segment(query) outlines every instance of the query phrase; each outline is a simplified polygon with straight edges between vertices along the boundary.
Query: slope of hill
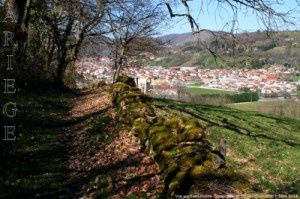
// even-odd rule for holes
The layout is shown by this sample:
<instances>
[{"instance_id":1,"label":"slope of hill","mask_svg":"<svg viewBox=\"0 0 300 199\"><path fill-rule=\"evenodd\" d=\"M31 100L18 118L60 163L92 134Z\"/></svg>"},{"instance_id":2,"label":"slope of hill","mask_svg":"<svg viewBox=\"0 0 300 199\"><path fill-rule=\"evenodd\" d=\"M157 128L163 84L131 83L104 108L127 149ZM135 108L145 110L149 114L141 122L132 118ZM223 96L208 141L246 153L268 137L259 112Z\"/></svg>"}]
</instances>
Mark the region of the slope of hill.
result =
<instances>
[{"instance_id":1,"label":"slope of hill","mask_svg":"<svg viewBox=\"0 0 300 199\"><path fill-rule=\"evenodd\" d=\"M199 119L206 130L208 140L210 140L217 147L222 137L227 141L228 151L228 163L236 170L247 176L256 191L267 193L300 193L299 181L300 171L300 120L288 119L270 115L261 114L222 107L208 106L168 101L163 101L159 100L155 102L157 106L168 114L172 113L173 115L183 114L193 118Z\"/></svg>"},{"instance_id":2,"label":"slope of hill","mask_svg":"<svg viewBox=\"0 0 300 199\"><path fill-rule=\"evenodd\" d=\"M168 35L161 37L164 40L168 39L173 40L173 45L169 45L157 58L148 60L145 64L148 65L158 65L167 67L172 66L202 66L208 68L228 68L235 67L260 68L266 65L276 63L294 66L300 65L300 31L292 31L274 32L271 36L263 32L243 33L235 36L235 43L231 37L225 34L217 33L215 38L211 33L204 32L202 36L194 36L189 33ZM204 42L206 46L220 56L216 59L207 51L203 44L199 44L198 38Z\"/></svg>"},{"instance_id":3,"label":"slope of hill","mask_svg":"<svg viewBox=\"0 0 300 199\"><path fill-rule=\"evenodd\" d=\"M140 144L132 134L115 119L115 112L108 98L107 86L93 92L76 94L71 92L59 92L49 89L45 91L37 91L23 90L19 91L16 100L19 110L13 123L17 125L18 137L14 142L1 142L0 149L0 170L2 174L0 178L0 197L6 198L35 197L94 197L105 198L109 197L122 198L156 197L162 189L163 184L158 167L152 158L141 152ZM179 114L199 120L207 134L207 139L211 141L216 148L219 144L220 139L224 138L227 142L227 164L238 172L247 177L257 192L283 193L300 193L299 181L300 171L300 124L299 120L288 119L267 115L221 107L196 105L185 103L158 100L154 102L159 113L173 116ZM0 99L1 105L12 99L8 95ZM8 119L0 116L1 120L9 123Z\"/></svg>"}]
</instances>

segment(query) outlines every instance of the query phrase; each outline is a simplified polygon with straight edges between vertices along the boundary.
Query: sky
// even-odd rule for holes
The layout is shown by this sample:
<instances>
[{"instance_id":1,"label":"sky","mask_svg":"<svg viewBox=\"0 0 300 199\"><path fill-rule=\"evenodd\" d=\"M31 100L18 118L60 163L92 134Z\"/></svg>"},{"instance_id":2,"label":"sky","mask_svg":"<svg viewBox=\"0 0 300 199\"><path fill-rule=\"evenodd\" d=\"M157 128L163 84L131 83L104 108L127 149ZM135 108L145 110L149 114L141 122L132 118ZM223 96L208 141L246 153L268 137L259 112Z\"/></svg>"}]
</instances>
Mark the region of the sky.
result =
<instances>
[{"instance_id":1,"label":"sky","mask_svg":"<svg viewBox=\"0 0 300 199\"><path fill-rule=\"evenodd\" d=\"M193 15L200 27L200 28L207 29L215 31L221 30L228 31L231 29L231 25L227 25L233 18L233 14L229 7L224 6L221 9L215 1L205 0L192 0L188 1ZM255 13L250 10L246 10L242 8L238 13L237 18L238 22L234 32L251 32L265 29L262 23L257 17ZM290 15L295 25L283 24L279 24L277 30L300 30L300 0L280 0L284 3L282 5L274 6L277 12L283 12L292 11ZM161 30L162 35L177 33L182 33L191 32L190 26L186 18L182 17L170 19L167 26L164 26ZM183 7L177 6L176 13L184 13ZM210 4L206 3L201 4L201 2L211 2ZM202 13L200 11L202 6Z\"/></svg>"}]
</instances>

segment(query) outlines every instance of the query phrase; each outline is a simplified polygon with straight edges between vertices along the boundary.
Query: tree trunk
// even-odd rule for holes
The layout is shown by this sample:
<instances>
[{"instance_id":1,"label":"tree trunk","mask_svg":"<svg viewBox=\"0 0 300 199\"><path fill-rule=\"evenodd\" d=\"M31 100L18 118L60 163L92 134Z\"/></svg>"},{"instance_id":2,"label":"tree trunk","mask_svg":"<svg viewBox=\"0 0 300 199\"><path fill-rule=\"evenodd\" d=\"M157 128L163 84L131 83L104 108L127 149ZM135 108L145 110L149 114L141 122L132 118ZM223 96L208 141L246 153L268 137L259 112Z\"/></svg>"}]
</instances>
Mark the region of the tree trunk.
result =
<instances>
[{"instance_id":1,"label":"tree trunk","mask_svg":"<svg viewBox=\"0 0 300 199\"><path fill-rule=\"evenodd\" d=\"M118 62L116 60L115 65L116 71L115 71L113 79L113 83L115 83L117 78L120 76L121 69L123 65L123 58L122 56Z\"/></svg>"},{"instance_id":2,"label":"tree trunk","mask_svg":"<svg viewBox=\"0 0 300 199\"><path fill-rule=\"evenodd\" d=\"M51 68L51 66L55 50L55 45L53 39L52 41L50 36L49 34L48 41L48 46L47 44L48 49L52 49L51 50L47 52L47 56L46 63L45 73L49 75ZM48 78L47 75L46 78Z\"/></svg>"},{"instance_id":3,"label":"tree trunk","mask_svg":"<svg viewBox=\"0 0 300 199\"><path fill-rule=\"evenodd\" d=\"M62 38L60 38L60 34L58 30L57 23L54 27L54 33L55 37L57 37L56 45L58 46L57 55L57 62L58 60L56 79L56 86L62 88L64 87L64 80L63 82L65 71L68 65L68 64L73 60L68 58L68 50L69 48L68 43L68 39L72 32L72 28L74 24L75 19L71 16L69 16L68 23L65 30Z\"/></svg>"},{"instance_id":4,"label":"tree trunk","mask_svg":"<svg viewBox=\"0 0 300 199\"><path fill-rule=\"evenodd\" d=\"M62 45L58 51L58 61L56 79L56 86L60 88L62 88L64 87L64 83L63 78L64 80L64 74L67 67L68 63L66 59L67 59L67 49L66 44L62 44Z\"/></svg>"},{"instance_id":5,"label":"tree trunk","mask_svg":"<svg viewBox=\"0 0 300 199\"><path fill-rule=\"evenodd\" d=\"M117 67L117 68L114 74L113 81L113 83L115 83L117 78L119 77L121 69L121 65L119 63Z\"/></svg>"},{"instance_id":6,"label":"tree trunk","mask_svg":"<svg viewBox=\"0 0 300 199\"><path fill-rule=\"evenodd\" d=\"M117 76L118 64L117 60L115 60L114 65L115 71L113 77L113 83L116 83Z\"/></svg>"},{"instance_id":7,"label":"tree trunk","mask_svg":"<svg viewBox=\"0 0 300 199\"><path fill-rule=\"evenodd\" d=\"M63 77L64 79L64 72L61 67L58 67L57 69L57 73L56 82L55 82L57 87L59 88L63 88L64 86Z\"/></svg>"},{"instance_id":8,"label":"tree trunk","mask_svg":"<svg viewBox=\"0 0 300 199\"><path fill-rule=\"evenodd\" d=\"M121 68L123 66L123 62L124 56L125 48L123 45L119 56L120 57L118 62L117 58L116 57L115 64L115 68L116 70L113 77L113 82L114 84L117 78L118 78L120 74Z\"/></svg>"}]
</instances>

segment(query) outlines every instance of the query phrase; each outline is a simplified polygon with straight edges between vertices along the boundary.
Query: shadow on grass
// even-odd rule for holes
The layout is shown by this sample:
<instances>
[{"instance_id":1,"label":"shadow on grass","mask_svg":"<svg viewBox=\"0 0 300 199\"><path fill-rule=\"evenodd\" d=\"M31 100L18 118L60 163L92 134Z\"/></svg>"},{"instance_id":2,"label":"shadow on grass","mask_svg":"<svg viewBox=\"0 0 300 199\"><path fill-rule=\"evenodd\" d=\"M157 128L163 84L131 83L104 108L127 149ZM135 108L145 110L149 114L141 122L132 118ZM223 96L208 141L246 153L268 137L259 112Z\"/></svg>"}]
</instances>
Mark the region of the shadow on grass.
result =
<instances>
[{"instance_id":1,"label":"shadow on grass","mask_svg":"<svg viewBox=\"0 0 300 199\"><path fill-rule=\"evenodd\" d=\"M31 198L39 196L47 195L47 197L57 198L62 190L65 186L64 177L67 170L64 164L65 152L64 146L59 139L59 130L56 128L66 125L66 121L62 119L67 113L69 109L68 100L78 95L69 91L58 91L51 89L45 90L40 89L36 90L23 90L19 91L14 95L8 95L1 97L0 102L3 107L6 102L16 102L18 111L16 117L12 118L5 117L2 113L0 118L4 125L16 125L16 140L8 142L1 137L0 154L0 169L1 175L0 182L0 198ZM4 136L3 128L0 135Z\"/></svg>"},{"instance_id":2,"label":"shadow on grass","mask_svg":"<svg viewBox=\"0 0 300 199\"><path fill-rule=\"evenodd\" d=\"M170 101L168 100L159 100L156 105L159 108L165 109L165 108L179 111L187 114L207 122L209 126L217 126L222 127L237 133L241 135L256 138L263 138L271 140L276 141L282 142L290 146L296 147L295 146L299 147L300 143L293 140L286 140L283 138L279 138L269 135L262 133L249 130L249 128L243 127L239 125L233 121L229 121L229 118L234 118L236 121L243 122L247 121L247 127L251 127L254 129L258 127L259 123L250 122L246 119L250 120L249 116L252 117L260 117L263 119L271 119L276 121L276 123L283 124L292 124L299 127L299 133L300 129L299 121L291 119L287 119L269 115L257 114L250 112L237 110L223 107L219 107L206 105L198 105L187 103ZM263 126L259 126L260 130Z\"/></svg>"}]
</instances>

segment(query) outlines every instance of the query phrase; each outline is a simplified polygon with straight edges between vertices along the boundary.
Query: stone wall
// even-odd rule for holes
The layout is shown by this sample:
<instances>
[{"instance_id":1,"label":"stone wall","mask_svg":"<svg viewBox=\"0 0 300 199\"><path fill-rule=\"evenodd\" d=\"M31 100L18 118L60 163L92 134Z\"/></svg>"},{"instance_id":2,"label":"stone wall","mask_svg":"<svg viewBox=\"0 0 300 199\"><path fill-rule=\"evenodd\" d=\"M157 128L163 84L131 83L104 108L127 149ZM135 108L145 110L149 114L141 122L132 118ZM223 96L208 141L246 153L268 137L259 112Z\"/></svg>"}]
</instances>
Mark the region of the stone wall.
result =
<instances>
[{"instance_id":1,"label":"stone wall","mask_svg":"<svg viewBox=\"0 0 300 199\"><path fill-rule=\"evenodd\" d=\"M223 181L230 181L230 186L237 182L240 187L241 178L230 169L226 168L225 159L221 152L214 150L212 146L205 138L205 133L197 119L188 119L181 116L170 118L163 117L156 113L153 107L151 98L143 94L135 87L135 83L133 79L124 76L117 79L117 83L113 84L110 89L110 93L112 97L113 103L117 108L117 112L120 119L123 123L130 125L132 133L139 138L144 151L154 157L155 161L159 164L165 184L163 191L160 196L162 198L173 198L177 195L184 195L198 192L200 187L205 189L206 181L210 181L215 179Z\"/></svg>"}]
</instances>

